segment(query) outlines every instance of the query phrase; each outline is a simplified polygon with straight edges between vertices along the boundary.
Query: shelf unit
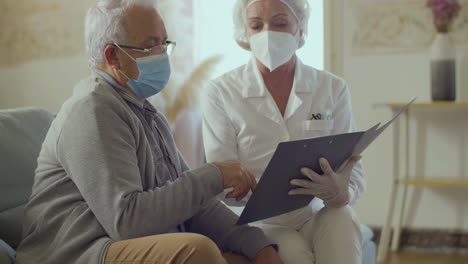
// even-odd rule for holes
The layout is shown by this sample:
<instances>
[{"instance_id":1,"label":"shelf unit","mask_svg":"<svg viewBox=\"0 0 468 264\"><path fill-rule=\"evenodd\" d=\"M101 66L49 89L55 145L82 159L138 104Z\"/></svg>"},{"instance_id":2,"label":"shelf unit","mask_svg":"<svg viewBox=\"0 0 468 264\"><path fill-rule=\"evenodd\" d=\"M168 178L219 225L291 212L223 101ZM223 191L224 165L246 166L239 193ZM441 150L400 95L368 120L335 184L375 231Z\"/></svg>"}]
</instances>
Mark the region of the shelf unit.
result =
<instances>
[{"instance_id":1,"label":"shelf unit","mask_svg":"<svg viewBox=\"0 0 468 264\"><path fill-rule=\"evenodd\" d=\"M403 191L400 208L396 215L397 219L393 234L392 241L391 250L396 251L399 246L401 232L401 228L405 207L408 186L437 188L440 187L448 188L457 187L468 187L468 175L465 177L422 177L410 176L409 170L410 134L410 126L411 110L418 109L430 109L451 111L468 110L468 102L430 102L426 103L413 103L402 113L402 117L397 120L393 127L393 180L386 222L383 229L379 244L377 259L378 264L386 260L389 247L390 234L395 214L395 207L399 189L403 186ZM403 136L406 143L403 152L404 154L405 166L403 175L400 175L400 164L401 160L400 139L402 138L401 125L404 121L404 129ZM407 103L385 103L386 106L391 109L394 113L400 111Z\"/></svg>"}]
</instances>

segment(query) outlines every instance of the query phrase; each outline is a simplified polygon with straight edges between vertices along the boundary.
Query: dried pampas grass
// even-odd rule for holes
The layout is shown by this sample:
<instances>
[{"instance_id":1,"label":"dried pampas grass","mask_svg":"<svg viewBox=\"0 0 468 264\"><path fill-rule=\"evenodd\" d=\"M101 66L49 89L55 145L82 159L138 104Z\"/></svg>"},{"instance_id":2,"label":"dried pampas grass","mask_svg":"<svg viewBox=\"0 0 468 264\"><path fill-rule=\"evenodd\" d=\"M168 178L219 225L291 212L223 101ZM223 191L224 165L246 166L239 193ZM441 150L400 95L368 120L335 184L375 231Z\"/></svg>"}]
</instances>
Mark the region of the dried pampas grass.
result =
<instances>
[{"instance_id":1,"label":"dried pampas grass","mask_svg":"<svg viewBox=\"0 0 468 264\"><path fill-rule=\"evenodd\" d=\"M189 108L194 108L198 106L199 98L200 93L204 85L204 82L207 81L211 73L216 65L222 60L222 56L218 55L209 58L205 60L199 65L195 69L191 74L187 80L183 83L178 92L172 104L167 106L166 111L166 116L168 120L172 123L177 119L179 113L183 110Z\"/></svg>"}]
</instances>

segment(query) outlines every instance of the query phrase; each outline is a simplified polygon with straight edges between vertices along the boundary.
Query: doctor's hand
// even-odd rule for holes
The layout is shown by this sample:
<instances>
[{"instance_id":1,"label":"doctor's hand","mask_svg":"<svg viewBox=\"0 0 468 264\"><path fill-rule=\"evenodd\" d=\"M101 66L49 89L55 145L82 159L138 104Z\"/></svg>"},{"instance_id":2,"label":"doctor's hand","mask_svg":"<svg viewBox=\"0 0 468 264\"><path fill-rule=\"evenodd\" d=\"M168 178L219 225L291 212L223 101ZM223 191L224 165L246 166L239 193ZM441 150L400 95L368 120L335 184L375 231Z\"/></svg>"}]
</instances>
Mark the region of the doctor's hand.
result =
<instances>
[{"instance_id":1,"label":"doctor's hand","mask_svg":"<svg viewBox=\"0 0 468 264\"><path fill-rule=\"evenodd\" d=\"M308 168L302 168L301 172L311 180L305 180L295 179L291 181L291 184L303 188L294 189L289 191L289 195L313 195L323 200L326 207L338 208L347 205L349 201L349 183L351 174L353 167L361 158L361 156L353 156L339 173L335 173L328 162L325 158L321 158L318 160L324 175L320 175Z\"/></svg>"},{"instance_id":2,"label":"doctor's hand","mask_svg":"<svg viewBox=\"0 0 468 264\"><path fill-rule=\"evenodd\" d=\"M219 168L223 176L224 181L223 186L224 189L233 188L233 190L226 195L226 198L234 198L239 201L247 195L250 190L253 192L256 186L256 181L254 175L244 167L238 162L213 162L212 164Z\"/></svg>"}]
</instances>

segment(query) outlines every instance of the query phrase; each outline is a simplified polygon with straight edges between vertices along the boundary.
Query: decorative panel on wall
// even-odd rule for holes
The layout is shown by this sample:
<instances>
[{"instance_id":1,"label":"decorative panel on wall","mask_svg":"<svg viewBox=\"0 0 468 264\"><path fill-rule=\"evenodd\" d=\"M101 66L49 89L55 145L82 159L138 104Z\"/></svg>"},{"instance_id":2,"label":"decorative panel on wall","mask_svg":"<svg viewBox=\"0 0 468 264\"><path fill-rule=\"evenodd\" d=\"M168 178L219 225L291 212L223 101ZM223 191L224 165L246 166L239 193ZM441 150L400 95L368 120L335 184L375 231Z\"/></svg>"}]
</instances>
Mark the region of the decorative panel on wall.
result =
<instances>
[{"instance_id":1,"label":"decorative panel on wall","mask_svg":"<svg viewBox=\"0 0 468 264\"><path fill-rule=\"evenodd\" d=\"M432 21L432 16L431 11L426 5L426 0L349 0L348 7L353 8L356 23L354 28L352 44L353 53L362 54L423 51L427 49L431 44L436 34ZM460 13L453 26L453 32L452 36L458 45L468 45L468 0L462 0L461 3L464 7Z\"/></svg>"},{"instance_id":2,"label":"decorative panel on wall","mask_svg":"<svg viewBox=\"0 0 468 264\"><path fill-rule=\"evenodd\" d=\"M0 0L0 32L0 67L7 67L16 66L34 60L57 57L69 56L84 52L84 39L83 35L84 25L84 18L87 9L92 1L88 0L71 1L57 0Z\"/></svg>"}]
</instances>

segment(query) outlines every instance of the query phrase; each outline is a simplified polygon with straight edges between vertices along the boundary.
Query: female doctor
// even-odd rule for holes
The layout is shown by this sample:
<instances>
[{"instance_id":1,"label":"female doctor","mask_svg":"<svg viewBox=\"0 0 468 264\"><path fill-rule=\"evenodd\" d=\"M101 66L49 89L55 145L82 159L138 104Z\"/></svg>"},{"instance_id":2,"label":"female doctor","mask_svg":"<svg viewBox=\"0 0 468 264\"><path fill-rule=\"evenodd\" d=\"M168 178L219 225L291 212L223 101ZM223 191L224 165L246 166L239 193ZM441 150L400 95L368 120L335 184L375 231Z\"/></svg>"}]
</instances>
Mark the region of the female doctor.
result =
<instances>
[{"instance_id":1,"label":"female doctor","mask_svg":"<svg viewBox=\"0 0 468 264\"><path fill-rule=\"evenodd\" d=\"M224 160L239 160L259 180L279 142L351 132L355 131L349 91L345 82L331 73L320 71L302 63L294 53L305 44L309 15L309 6L307 0L237 0L234 10L235 40L243 48L252 52L252 59L245 65L223 75L208 84L203 97L203 135L207 161ZM290 195L306 194L316 196L308 206L283 215L265 220L257 225L279 245L279 253L284 263L349 264L361 264L362 239L358 220L350 205L355 204L366 188L359 157L353 157L341 171L334 172L324 158L319 160L324 175L319 175L308 168L300 171L311 180L293 180L291 184L300 188L290 191ZM238 214L243 208L229 207ZM245 205L246 199L239 204ZM226 198L232 198L228 192Z\"/></svg>"}]
</instances>

